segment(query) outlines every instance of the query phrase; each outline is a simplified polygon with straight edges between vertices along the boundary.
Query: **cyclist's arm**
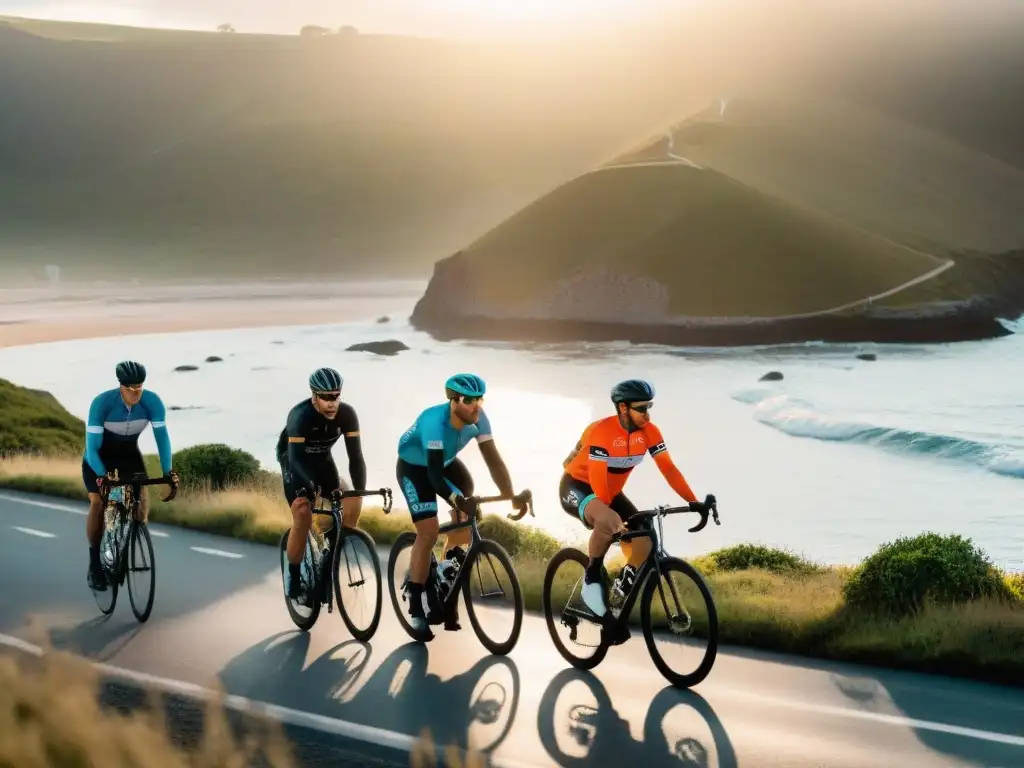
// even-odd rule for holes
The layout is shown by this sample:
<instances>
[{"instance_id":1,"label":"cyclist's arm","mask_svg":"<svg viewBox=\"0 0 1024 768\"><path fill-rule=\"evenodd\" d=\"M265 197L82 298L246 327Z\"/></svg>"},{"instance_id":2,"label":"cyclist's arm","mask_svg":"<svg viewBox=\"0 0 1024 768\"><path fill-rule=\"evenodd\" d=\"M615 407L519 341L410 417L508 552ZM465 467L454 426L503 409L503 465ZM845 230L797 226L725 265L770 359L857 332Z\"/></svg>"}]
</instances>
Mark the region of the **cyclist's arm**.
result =
<instances>
[{"instance_id":1,"label":"cyclist's arm","mask_svg":"<svg viewBox=\"0 0 1024 768\"><path fill-rule=\"evenodd\" d=\"M105 399L101 394L92 401L88 415L86 430L86 460L89 466L98 477L106 475L106 468L99 454L103 441L105 410Z\"/></svg>"},{"instance_id":2,"label":"cyclist's arm","mask_svg":"<svg viewBox=\"0 0 1024 768\"><path fill-rule=\"evenodd\" d=\"M567 468L570 463L574 460L582 448L582 441L578 441L574 449L570 452L566 458L562 463L563 469Z\"/></svg>"},{"instance_id":3,"label":"cyclist's arm","mask_svg":"<svg viewBox=\"0 0 1024 768\"><path fill-rule=\"evenodd\" d=\"M306 431L307 425L301 410L289 414L286 426L288 465L294 479L293 487L298 488L305 488L309 491L314 491L314 484L308 469L305 464L306 456L302 446L306 441Z\"/></svg>"},{"instance_id":4,"label":"cyclist's arm","mask_svg":"<svg viewBox=\"0 0 1024 768\"><path fill-rule=\"evenodd\" d=\"M648 451L663 476L675 492L685 500L694 503L697 499L680 470L676 466L667 450L664 440L659 430L651 424L645 430L649 437L649 447Z\"/></svg>"},{"instance_id":5,"label":"cyclist's arm","mask_svg":"<svg viewBox=\"0 0 1024 768\"><path fill-rule=\"evenodd\" d=\"M343 404L342 425L344 439L349 462L349 474L354 490L363 491L366 487L366 465L361 449L361 443L358 418L354 409L347 404Z\"/></svg>"},{"instance_id":6,"label":"cyclist's arm","mask_svg":"<svg viewBox=\"0 0 1024 768\"><path fill-rule=\"evenodd\" d=\"M451 498L453 492L445 477L443 430L442 425L433 423L430 419L424 419L420 424L419 432L426 459L428 478L436 494L454 508Z\"/></svg>"},{"instance_id":7,"label":"cyclist's arm","mask_svg":"<svg viewBox=\"0 0 1024 768\"><path fill-rule=\"evenodd\" d=\"M510 475L504 462L494 443L492 429L488 418L485 412L481 411L477 425L479 431L476 439L492 480L498 488L501 495L512 496L514 492Z\"/></svg>"},{"instance_id":8,"label":"cyclist's arm","mask_svg":"<svg viewBox=\"0 0 1024 768\"><path fill-rule=\"evenodd\" d=\"M160 397L151 391L147 391L148 396L146 405L157 446L162 471L164 475L169 474L172 468L172 455L171 444L166 424L166 409Z\"/></svg>"}]
</instances>

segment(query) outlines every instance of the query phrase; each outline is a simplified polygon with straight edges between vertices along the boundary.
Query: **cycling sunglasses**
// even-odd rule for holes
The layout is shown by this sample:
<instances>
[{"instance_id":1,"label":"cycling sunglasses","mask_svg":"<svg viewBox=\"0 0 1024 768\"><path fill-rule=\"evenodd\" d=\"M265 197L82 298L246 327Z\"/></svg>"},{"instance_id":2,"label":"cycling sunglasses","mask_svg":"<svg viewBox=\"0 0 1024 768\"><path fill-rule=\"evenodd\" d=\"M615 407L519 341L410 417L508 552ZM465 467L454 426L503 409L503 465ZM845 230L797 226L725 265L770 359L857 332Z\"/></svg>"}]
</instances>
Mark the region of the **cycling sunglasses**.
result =
<instances>
[{"instance_id":1,"label":"cycling sunglasses","mask_svg":"<svg viewBox=\"0 0 1024 768\"><path fill-rule=\"evenodd\" d=\"M315 392L317 398L328 402L332 402L337 401L340 397L340 392Z\"/></svg>"},{"instance_id":2,"label":"cycling sunglasses","mask_svg":"<svg viewBox=\"0 0 1024 768\"><path fill-rule=\"evenodd\" d=\"M469 396L461 395L461 402L466 405L471 406L477 403L482 403L484 399L482 396Z\"/></svg>"},{"instance_id":3,"label":"cycling sunglasses","mask_svg":"<svg viewBox=\"0 0 1024 768\"><path fill-rule=\"evenodd\" d=\"M653 405L652 401L647 403L637 404L631 404L630 408L635 411L642 414L646 414Z\"/></svg>"}]
</instances>

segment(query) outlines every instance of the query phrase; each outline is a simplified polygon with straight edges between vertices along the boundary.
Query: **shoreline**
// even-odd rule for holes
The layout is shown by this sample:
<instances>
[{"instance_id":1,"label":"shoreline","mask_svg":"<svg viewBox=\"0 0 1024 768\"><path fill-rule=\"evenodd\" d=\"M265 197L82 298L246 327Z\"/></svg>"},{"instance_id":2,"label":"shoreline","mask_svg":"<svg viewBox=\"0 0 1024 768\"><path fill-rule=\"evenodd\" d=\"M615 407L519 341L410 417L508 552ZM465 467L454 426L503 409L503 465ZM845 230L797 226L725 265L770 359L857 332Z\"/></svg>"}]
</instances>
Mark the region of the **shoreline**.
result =
<instances>
[{"instance_id":1,"label":"shoreline","mask_svg":"<svg viewBox=\"0 0 1024 768\"><path fill-rule=\"evenodd\" d=\"M140 286L132 284L0 289L0 349L50 342L163 333L246 329L250 328L326 324L374 320L397 313L407 318L423 288L414 281L352 281L339 282L270 284L242 283Z\"/></svg>"}]
</instances>

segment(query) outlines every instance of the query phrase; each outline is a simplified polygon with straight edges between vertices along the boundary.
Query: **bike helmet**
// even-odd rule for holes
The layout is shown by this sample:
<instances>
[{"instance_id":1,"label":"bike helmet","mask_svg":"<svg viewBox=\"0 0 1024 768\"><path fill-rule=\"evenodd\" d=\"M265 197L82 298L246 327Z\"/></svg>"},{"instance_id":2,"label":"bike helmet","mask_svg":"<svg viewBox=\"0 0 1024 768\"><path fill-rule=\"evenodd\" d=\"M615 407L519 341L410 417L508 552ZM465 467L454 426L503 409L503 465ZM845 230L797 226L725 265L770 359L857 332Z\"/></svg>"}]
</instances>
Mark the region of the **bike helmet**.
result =
<instances>
[{"instance_id":1,"label":"bike helmet","mask_svg":"<svg viewBox=\"0 0 1024 768\"><path fill-rule=\"evenodd\" d=\"M343 380L341 376L336 370L326 367L318 369L311 374L309 380L310 389L316 392L331 392L340 391L343 384Z\"/></svg>"},{"instance_id":2,"label":"bike helmet","mask_svg":"<svg viewBox=\"0 0 1024 768\"><path fill-rule=\"evenodd\" d=\"M614 404L641 402L652 400L655 395L654 387L644 380L633 379L620 382L615 385L611 391L611 399Z\"/></svg>"},{"instance_id":3,"label":"bike helmet","mask_svg":"<svg viewBox=\"0 0 1024 768\"><path fill-rule=\"evenodd\" d=\"M481 397L485 394L486 388L485 382L479 377L473 374L463 373L451 376L445 383L445 389L450 398L452 393L469 397Z\"/></svg>"},{"instance_id":4,"label":"bike helmet","mask_svg":"<svg viewBox=\"0 0 1024 768\"><path fill-rule=\"evenodd\" d=\"M146 376L146 369L142 364L132 361L123 361L117 364L115 371L117 379L121 385L130 386L135 386L144 383Z\"/></svg>"}]
</instances>

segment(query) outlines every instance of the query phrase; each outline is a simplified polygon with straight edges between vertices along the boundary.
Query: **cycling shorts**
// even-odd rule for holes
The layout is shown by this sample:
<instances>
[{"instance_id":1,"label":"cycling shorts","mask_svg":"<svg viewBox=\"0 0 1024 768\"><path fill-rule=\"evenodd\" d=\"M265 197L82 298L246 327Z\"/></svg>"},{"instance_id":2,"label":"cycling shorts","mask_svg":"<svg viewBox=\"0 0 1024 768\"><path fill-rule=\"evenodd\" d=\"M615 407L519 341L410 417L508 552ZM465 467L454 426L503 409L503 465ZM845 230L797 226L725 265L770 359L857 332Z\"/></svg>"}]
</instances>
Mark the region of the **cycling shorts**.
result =
<instances>
[{"instance_id":1,"label":"cycling shorts","mask_svg":"<svg viewBox=\"0 0 1024 768\"><path fill-rule=\"evenodd\" d=\"M562 477L559 488L561 506L565 512L582 521L586 528L593 528L586 520L584 515L586 507L596 496L590 485L565 473ZM638 511L635 505L621 492L612 499L610 507L625 522Z\"/></svg>"},{"instance_id":2,"label":"cycling shorts","mask_svg":"<svg viewBox=\"0 0 1024 768\"><path fill-rule=\"evenodd\" d=\"M319 486L322 496L326 498L334 490L339 489L343 491L349 489L348 485L340 476L333 460L328 459L319 463L312 473L313 488L307 488L306 491L310 496ZM290 467L286 456L280 462L284 492L289 507L298 496L299 487L295 477Z\"/></svg>"},{"instance_id":3,"label":"cycling shorts","mask_svg":"<svg viewBox=\"0 0 1024 768\"><path fill-rule=\"evenodd\" d=\"M430 480L426 466L411 464L399 458L397 462L396 473L398 484L401 489L414 522L436 517L438 513L437 494ZM457 457L444 469L444 477L452 491L469 497L473 494L474 484L468 470Z\"/></svg>"},{"instance_id":4,"label":"cycling shorts","mask_svg":"<svg viewBox=\"0 0 1024 768\"><path fill-rule=\"evenodd\" d=\"M119 447L115 450L100 451L100 457L109 473L118 470L119 480L129 479L132 475L140 473L148 477L143 457L136 443ZM82 467L82 479L88 493L99 494L99 489L96 482L98 477L84 457Z\"/></svg>"}]
</instances>

